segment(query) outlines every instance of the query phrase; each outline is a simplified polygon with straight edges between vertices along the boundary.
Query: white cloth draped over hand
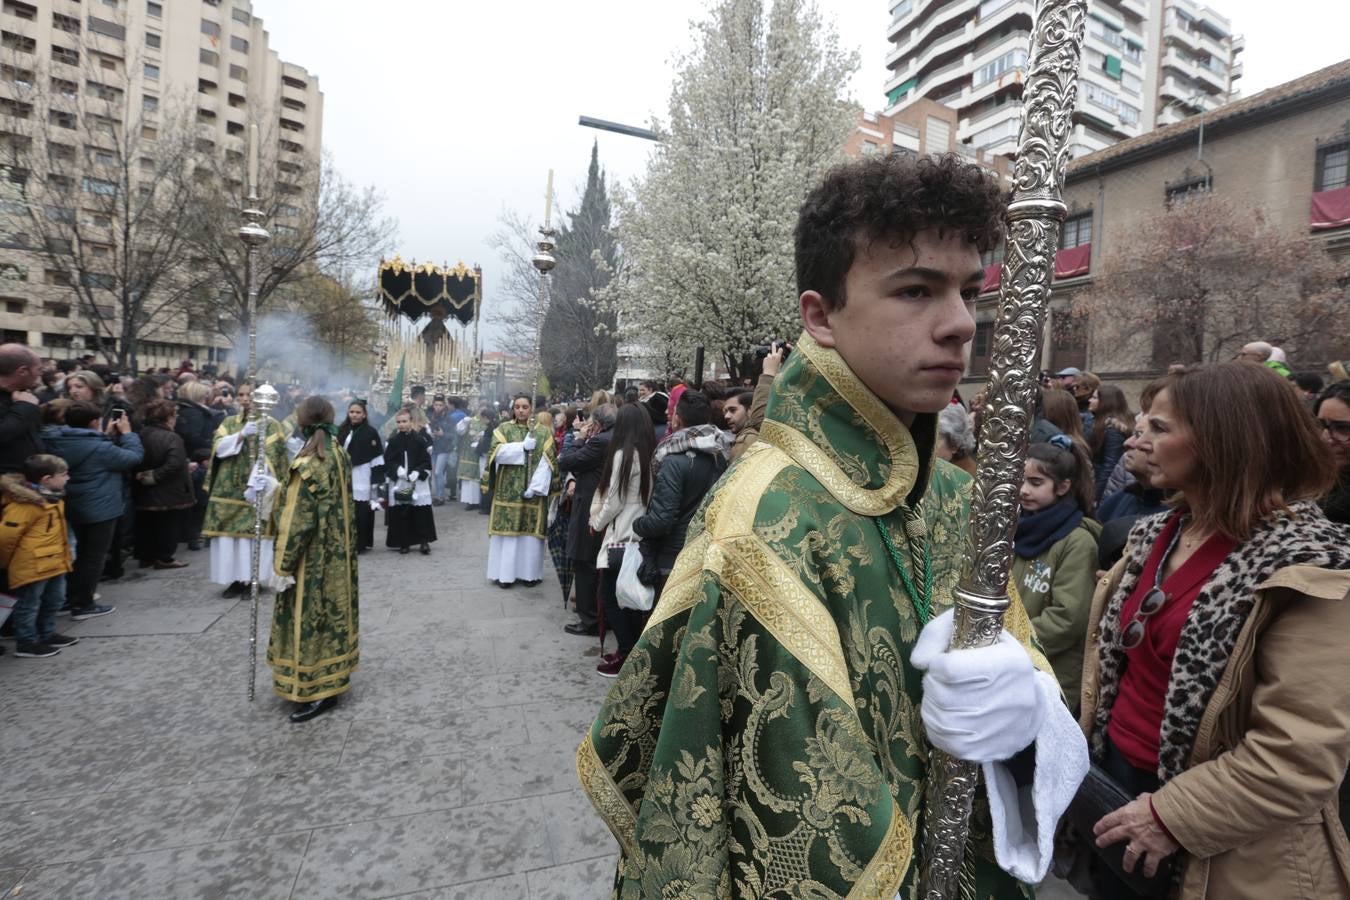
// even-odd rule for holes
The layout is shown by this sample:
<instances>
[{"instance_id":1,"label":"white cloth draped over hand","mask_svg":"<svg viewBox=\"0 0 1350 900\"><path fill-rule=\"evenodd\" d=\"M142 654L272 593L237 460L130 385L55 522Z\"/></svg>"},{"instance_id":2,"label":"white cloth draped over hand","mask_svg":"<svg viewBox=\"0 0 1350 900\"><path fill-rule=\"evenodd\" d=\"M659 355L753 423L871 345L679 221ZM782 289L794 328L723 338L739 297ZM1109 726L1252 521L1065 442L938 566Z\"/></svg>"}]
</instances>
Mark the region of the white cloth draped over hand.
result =
<instances>
[{"instance_id":1,"label":"white cloth draped over hand","mask_svg":"<svg viewBox=\"0 0 1350 900\"><path fill-rule=\"evenodd\" d=\"M525 499L547 496L552 478L552 471L547 459L540 459L529 484L524 494Z\"/></svg>"},{"instance_id":2,"label":"white cloth draped over hand","mask_svg":"<svg viewBox=\"0 0 1350 900\"><path fill-rule=\"evenodd\" d=\"M1021 881L1034 884L1045 878L1052 858L1054 830L1088 771L1089 761L1086 739L1063 701L1054 676L1035 669L1025 649L1005 629L996 644L984 648L949 651L955 614L949 610L924 627L911 656L911 664L925 672L921 713L931 744L953 756L981 764L991 813L995 858L1000 867ZM1006 762L1029 746L1034 746L1035 770L1032 784L1019 788Z\"/></svg>"}]
</instances>

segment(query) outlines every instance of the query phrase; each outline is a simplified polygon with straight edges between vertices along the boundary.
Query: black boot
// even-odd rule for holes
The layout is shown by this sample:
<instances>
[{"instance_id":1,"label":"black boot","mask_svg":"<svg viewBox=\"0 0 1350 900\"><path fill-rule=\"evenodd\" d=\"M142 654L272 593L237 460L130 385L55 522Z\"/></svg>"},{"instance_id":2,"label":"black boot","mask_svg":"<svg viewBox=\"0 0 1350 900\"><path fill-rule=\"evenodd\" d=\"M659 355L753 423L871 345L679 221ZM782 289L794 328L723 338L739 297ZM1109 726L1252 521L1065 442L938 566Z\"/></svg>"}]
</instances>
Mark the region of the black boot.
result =
<instances>
[{"instance_id":1,"label":"black boot","mask_svg":"<svg viewBox=\"0 0 1350 900\"><path fill-rule=\"evenodd\" d=\"M400 555L405 555L410 552L410 548L408 546L404 546L399 549Z\"/></svg>"},{"instance_id":2,"label":"black boot","mask_svg":"<svg viewBox=\"0 0 1350 900\"><path fill-rule=\"evenodd\" d=\"M419 552L423 555L429 555L431 551L428 543L424 542L420 545Z\"/></svg>"},{"instance_id":3,"label":"black boot","mask_svg":"<svg viewBox=\"0 0 1350 900\"><path fill-rule=\"evenodd\" d=\"M297 709L288 716L292 722L299 723L307 721L318 716L337 705L337 696L331 696L323 699L307 703L299 704Z\"/></svg>"}]
</instances>

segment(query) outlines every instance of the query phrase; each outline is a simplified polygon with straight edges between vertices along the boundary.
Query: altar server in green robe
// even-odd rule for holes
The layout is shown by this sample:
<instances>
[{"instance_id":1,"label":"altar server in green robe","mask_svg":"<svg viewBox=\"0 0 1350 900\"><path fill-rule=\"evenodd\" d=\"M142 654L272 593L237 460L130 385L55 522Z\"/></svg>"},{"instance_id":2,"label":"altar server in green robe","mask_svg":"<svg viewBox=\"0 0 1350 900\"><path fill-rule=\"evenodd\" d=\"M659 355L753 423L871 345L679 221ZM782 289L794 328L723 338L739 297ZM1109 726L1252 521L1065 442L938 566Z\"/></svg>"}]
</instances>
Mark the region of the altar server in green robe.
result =
<instances>
[{"instance_id":1,"label":"altar server in green robe","mask_svg":"<svg viewBox=\"0 0 1350 900\"><path fill-rule=\"evenodd\" d=\"M251 578L251 547L254 534L255 506L243 498L251 473L257 428L251 417L251 384L241 384L237 391L238 413L224 419L214 432L211 455L203 485L208 501L201 534L210 538L210 577L212 582L226 586L224 597L239 596L247 591ZM268 416L263 431L264 457L268 474L274 479L282 478L290 465L286 445L287 433L282 425ZM272 561L275 533L270 520L265 517L260 548L260 585L274 588Z\"/></svg>"},{"instance_id":2,"label":"altar server in green robe","mask_svg":"<svg viewBox=\"0 0 1350 900\"><path fill-rule=\"evenodd\" d=\"M296 408L296 420L305 441L291 466L276 505L277 535L274 571L283 587L276 598L266 661L272 666L274 689L278 696L300 705L289 715L292 722L304 722L331 708L348 688L359 658L357 535L351 498L352 492L350 460L338 443L333 408L322 396L309 396Z\"/></svg>"},{"instance_id":3,"label":"altar server in green robe","mask_svg":"<svg viewBox=\"0 0 1350 900\"><path fill-rule=\"evenodd\" d=\"M796 260L802 333L772 388L759 438L709 493L651 617L577 753L581 783L618 842L617 897L914 898L920 875L932 747L982 765L983 779L962 876L964 898L1025 897L1048 870L1055 824L1087 768L1086 745L1033 638L1027 615L1015 598L1001 639L992 647L948 653L953 595L965 551L972 481L968 475L936 457L936 414L948 404L967 362L983 275L980 253L1000 243L1004 206L996 181L953 155L918 160L897 155L859 160L836 169L807 197L796 227Z\"/></svg>"},{"instance_id":4,"label":"altar server in green robe","mask_svg":"<svg viewBox=\"0 0 1350 900\"><path fill-rule=\"evenodd\" d=\"M517 581L536 586L542 579L546 545L548 495L557 491L559 482L554 435L550 429L538 424L530 425L531 401L526 395L518 395L512 403L512 420L498 425L493 432L481 486L484 491L492 490L492 504L489 528L488 580L508 589Z\"/></svg>"}]
</instances>

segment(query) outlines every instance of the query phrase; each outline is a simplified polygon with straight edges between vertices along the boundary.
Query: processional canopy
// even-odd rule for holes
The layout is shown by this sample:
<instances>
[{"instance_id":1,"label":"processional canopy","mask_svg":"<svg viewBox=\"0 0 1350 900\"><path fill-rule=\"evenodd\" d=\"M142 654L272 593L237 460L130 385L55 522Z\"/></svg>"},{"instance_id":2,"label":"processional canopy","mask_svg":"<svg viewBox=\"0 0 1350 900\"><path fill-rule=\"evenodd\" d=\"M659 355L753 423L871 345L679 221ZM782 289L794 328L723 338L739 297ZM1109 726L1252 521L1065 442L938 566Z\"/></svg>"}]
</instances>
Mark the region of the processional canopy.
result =
<instances>
[{"instance_id":1,"label":"processional canopy","mask_svg":"<svg viewBox=\"0 0 1350 900\"><path fill-rule=\"evenodd\" d=\"M477 265L470 269L461 261L451 268L437 266L431 263L406 263L396 254L391 260L381 259L378 271L379 296L390 316L401 315L415 322L425 315L441 320L453 319L466 326L475 320L482 299L482 271Z\"/></svg>"}]
</instances>

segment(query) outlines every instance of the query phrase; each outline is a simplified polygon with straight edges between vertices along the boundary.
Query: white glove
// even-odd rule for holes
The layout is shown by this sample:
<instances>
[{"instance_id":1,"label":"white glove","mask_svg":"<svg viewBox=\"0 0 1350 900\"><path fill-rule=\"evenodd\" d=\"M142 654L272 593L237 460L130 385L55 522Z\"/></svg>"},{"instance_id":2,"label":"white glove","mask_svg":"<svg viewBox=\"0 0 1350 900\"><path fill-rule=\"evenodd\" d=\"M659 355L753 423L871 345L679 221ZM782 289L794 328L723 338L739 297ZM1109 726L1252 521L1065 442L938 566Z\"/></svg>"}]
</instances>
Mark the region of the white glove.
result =
<instances>
[{"instance_id":1,"label":"white glove","mask_svg":"<svg viewBox=\"0 0 1350 900\"><path fill-rule=\"evenodd\" d=\"M266 472L262 472L255 469L251 473L244 492L244 497L247 503L255 503L258 497L268 489L271 483L271 479Z\"/></svg>"},{"instance_id":2,"label":"white glove","mask_svg":"<svg viewBox=\"0 0 1350 900\"><path fill-rule=\"evenodd\" d=\"M276 581L276 585L275 590L279 593L292 587L296 584L294 577L290 576L279 576Z\"/></svg>"},{"instance_id":3,"label":"white glove","mask_svg":"<svg viewBox=\"0 0 1350 900\"><path fill-rule=\"evenodd\" d=\"M524 450L527 452L533 451L537 446L536 441L533 435L527 435L527 436L522 443Z\"/></svg>"},{"instance_id":4,"label":"white glove","mask_svg":"<svg viewBox=\"0 0 1350 900\"><path fill-rule=\"evenodd\" d=\"M250 418L245 424L241 432L246 437L257 435L257 425L256 421Z\"/></svg>"},{"instance_id":5,"label":"white glove","mask_svg":"<svg viewBox=\"0 0 1350 900\"><path fill-rule=\"evenodd\" d=\"M370 507L372 511L379 511L382 507L380 501L376 500L369 501Z\"/></svg>"},{"instance_id":6,"label":"white glove","mask_svg":"<svg viewBox=\"0 0 1350 900\"><path fill-rule=\"evenodd\" d=\"M1003 629L998 641L990 647L948 651L953 633L954 613L950 610L924 626L911 656L911 665L924 672L921 713L931 744L957 759L980 763L1007 760L1034 742L1049 713L1045 696L1037 684L1036 671L1028 654L1010 633Z\"/></svg>"},{"instance_id":7,"label":"white glove","mask_svg":"<svg viewBox=\"0 0 1350 900\"><path fill-rule=\"evenodd\" d=\"M397 470L397 478L404 479L408 477L408 473L406 468L400 465Z\"/></svg>"},{"instance_id":8,"label":"white glove","mask_svg":"<svg viewBox=\"0 0 1350 900\"><path fill-rule=\"evenodd\" d=\"M421 473L415 470L408 474L408 478L411 482L416 483L419 479Z\"/></svg>"},{"instance_id":9,"label":"white glove","mask_svg":"<svg viewBox=\"0 0 1350 900\"><path fill-rule=\"evenodd\" d=\"M535 495L531 490L528 489L523 492L522 498L526 500L533 499Z\"/></svg>"}]
</instances>

